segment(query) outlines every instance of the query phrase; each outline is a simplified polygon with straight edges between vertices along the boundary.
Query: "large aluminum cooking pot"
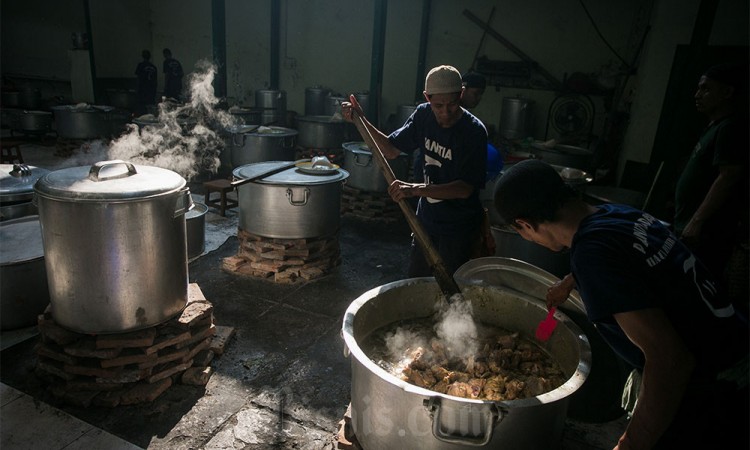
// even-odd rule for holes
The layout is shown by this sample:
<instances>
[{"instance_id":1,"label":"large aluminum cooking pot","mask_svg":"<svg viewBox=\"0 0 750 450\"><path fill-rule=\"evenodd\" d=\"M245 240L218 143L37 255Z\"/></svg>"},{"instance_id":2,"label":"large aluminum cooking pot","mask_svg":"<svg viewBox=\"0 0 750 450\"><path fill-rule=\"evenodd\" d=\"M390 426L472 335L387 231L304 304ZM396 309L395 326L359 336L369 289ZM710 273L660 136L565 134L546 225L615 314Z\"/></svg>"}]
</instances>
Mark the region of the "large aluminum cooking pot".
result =
<instances>
[{"instance_id":1,"label":"large aluminum cooking pot","mask_svg":"<svg viewBox=\"0 0 750 450\"><path fill-rule=\"evenodd\" d=\"M104 137L109 135L111 131L109 123L108 113L112 111L112 107L93 107L89 105L62 105L51 107L54 115L56 130L59 136L63 138L74 139L92 139Z\"/></svg>"},{"instance_id":2,"label":"large aluminum cooking pot","mask_svg":"<svg viewBox=\"0 0 750 450\"><path fill-rule=\"evenodd\" d=\"M410 105L406 104L404 105L399 105L397 110L396 123L396 127L400 128L406 121L415 111L418 105Z\"/></svg>"},{"instance_id":3,"label":"large aluminum cooking pot","mask_svg":"<svg viewBox=\"0 0 750 450\"><path fill-rule=\"evenodd\" d=\"M591 170L593 161L593 151L584 148L568 145L559 144L552 147L546 146L539 142L531 143L531 152L538 158L550 164L555 165L575 168L586 171Z\"/></svg>"},{"instance_id":4,"label":"large aluminum cooking pot","mask_svg":"<svg viewBox=\"0 0 750 450\"><path fill-rule=\"evenodd\" d=\"M273 238L294 239L328 236L338 231L340 225L342 184L350 174L342 169L335 169L314 174L304 171L299 168L291 168L273 175L240 185L238 191L240 212L239 219L239 228L257 235ZM281 161L270 161L239 166L233 172L234 179L240 180L254 177L270 171L288 163Z\"/></svg>"},{"instance_id":5,"label":"large aluminum cooking pot","mask_svg":"<svg viewBox=\"0 0 750 450\"><path fill-rule=\"evenodd\" d=\"M387 192L388 185L369 148L364 142L348 142L343 144L344 154L344 167L350 174L347 185L354 188L369 192L378 192L382 193ZM405 180L408 174L409 164L409 156L402 152L399 157L388 161L396 179Z\"/></svg>"},{"instance_id":6,"label":"large aluminum cooking pot","mask_svg":"<svg viewBox=\"0 0 750 450\"><path fill-rule=\"evenodd\" d=\"M179 313L186 306L188 281L185 214L192 203L185 179L170 170L115 160L98 162L92 166L75 167L53 171L39 179L34 187L41 222L52 314L58 324L71 330L83 333L115 333L144 328L160 323Z\"/></svg>"},{"instance_id":7,"label":"large aluminum cooking pot","mask_svg":"<svg viewBox=\"0 0 750 450\"><path fill-rule=\"evenodd\" d=\"M108 88L106 91L108 102L108 104L114 107L132 111L136 109L138 105L138 99L135 90L112 88Z\"/></svg>"},{"instance_id":8,"label":"large aluminum cooking pot","mask_svg":"<svg viewBox=\"0 0 750 450\"><path fill-rule=\"evenodd\" d=\"M194 206L185 214L186 224L187 253L189 260L201 255L205 249L205 217L208 211L207 205L200 203L194 203Z\"/></svg>"},{"instance_id":9,"label":"large aluminum cooking pot","mask_svg":"<svg viewBox=\"0 0 750 450\"><path fill-rule=\"evenodd\" d=\"M589 375L581 388L571 395L568 416L577 420L594 423L602 423L617 419L624 414L621 404L622 389L631 369L617 356L588 319L584 304L577 291L573 290L566 301L557 308L581 328L588 339L591 350L591 367ZM522 292L544 303L548 287L559 281L558 277L534 265L516 259L500 257L484 257L471 260L458 268L453 276L459 284L478 284L511 289Z\"/></svg>"},{"instance_id":10,"label":"large aluminum cooking pot","mask_svg":"<svg viewBox=\"0 0 750 450\"><path fill-rule=\"evenodd\" d=\"M41 177L50 172L46 169L22 164L0 164L0 221L12 219L30 215L37 215L37 209L32 201L34 192L33 187L37 180Z\"/></svg>"},{"instance_id":11,"label":"large aluminum cooking pot","mask_svg":"<svg viewBox=\"0 0 750 450\"><path fill-rule=\"evenodd\" d=\"M360 345L370 334L383 327L405 320L431 317L442 296L439 287L433 278L415 278L390 283L370 290L352 302L345 314L342 332L346 347L351 357L352 376L351 389L351 409L353 430L362 447L368 449L428 449L451 450L478 447L509 450L559 449L570 395L582 385L588 375L591 357L587 338L579 328L562 313L556 314L559 324L549 340L542 345L555 358L569 378L561 387L535 397L508 401L473 400L439 393L412 385L392 375L368 358ZM463 285L462 290L465 298L472 303L474 318L485 324L519 332L533 339L535 329L547 311L543 302L524 293L523 285L530 281L523 275L508 271L507 276L517 278L516 288L497 289L489 287Z\"/></svg>"},{"instance_id":12,"label":"large aluminum cooking pot","mask_svg":"<svg viewBox=\"0 0 750 450\"><path fill-rule=\"evenodd\" d=\"M532 135L533 117L533 107L534 103L532 100L518 97L503 97L500 124L500 135L508 139L522 139Z\"/></svg>"},{"instance_id":13,"label":"large aluminum cooking pot","mask_svg":"<svg viewBox=\"0 0 750 450\"><path fill-rule=\"evenodd\" d=\"M262 110L257 108L252 108L236 106L233 106L229 108L228 112L242 124L253 125L257 125L262 124L261 118Z\"/></svg>"},{"instance_id":14,"label":"large aluminum cooking pot","mask_svg":"<svg viewBox=\"0 0 750 450\"><path fill-rule=\"evenodd\" d=\"M304 148L325 149L339 149L344 142L345 138L345 122L341 120L334 120L331 116L321 115L315 116L300 116L296 118L298 134L298 145Z\"/></svg>"},{"instance_id":15,"label":"large aluminum cooking pot","mask_svg":"<svg viewBox=\"0 0 750 450\"><path fill-rule=\"evenodd\" d=\"M2 247L0 253L0 328L4 331L35 325L39 314L43 313L49 303L49 297L39 216L29 216L0 222L0 240Z\"/></svg>"},{"instance_id":16,"label":"large aluminum cooking pot","mask_svg":"<svg viewBox=\"0 0 750 450\"><path fill-rule=\"evenodd\" d=\"M265 89L255 91L255 107L265 109L276 109L285 111L287 106L286 97L286 92L282 90L277 90Z\"/></svg>"},{"instance_id":17,"label":"large aluminum cooking pot","mask_svg":"<svg viewBox=\"0 0 750 450\"><path fill-rule=\"evenodd\" d=\"M23 111L16 116L12 129L26 133L38 133L43 134L51 131L52 127L53 116L52 113L44 111L30 111Z\"/></svg>"},{"instance_id":18,"label":"large aluminum cooking pot","mask_svg":"<svg viewBox=\"0 0 750 450\"><path fill-rule=\"evenodd\" d=\"M264 161L294 161L298 131L293 129L276 126L261 126L235 125L225 128L227 134L226 147L230 149L231 161L233 168Z\"/></svg>"},{"instance_id":19,"label":"large aluminum cooking pot","mask_svg":"<svg viewBox=\"0 0 750 450\"><path fill-rule=\"evenodd\" d=\"M325 115L327 98L331 93L331 89L319 86L307 87L305 93L305 116Z\"/></svg>"}]
</instances>

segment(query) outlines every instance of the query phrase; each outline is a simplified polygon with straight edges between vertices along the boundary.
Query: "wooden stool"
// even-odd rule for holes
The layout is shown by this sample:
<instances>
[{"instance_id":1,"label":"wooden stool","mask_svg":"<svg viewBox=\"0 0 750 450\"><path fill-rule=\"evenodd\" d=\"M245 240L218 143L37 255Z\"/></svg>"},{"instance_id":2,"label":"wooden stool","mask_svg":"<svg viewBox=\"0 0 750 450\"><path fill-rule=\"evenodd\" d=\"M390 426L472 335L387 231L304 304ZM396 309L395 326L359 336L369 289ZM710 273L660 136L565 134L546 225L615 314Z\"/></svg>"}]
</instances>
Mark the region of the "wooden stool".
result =
<instances>
[{"instance_id":1,"label":"wooden stool","mask_svg":"<svg viewBox=\"0 0 750 450\"><path fill-rule=\"evenodd\" d=\"M24 163L24 160L21 151L20 147L23 141L15 140L9 140L7 141L0 141L0 163L8 164L19 163Z\"/></svg>"},{"instance_id":2,"label":"wooden stool","mask_svg":"<svg viewBox=\"0 0 750 450\"><path fill-rule=\"evenodd\" d=\"M223 179L218 179L204 182L205 196L204 204L216 207L219 209L221 215L225 217L225 212L227 208L232 208L238 206L238 201L227 197L227 193L234 189L229 180ZM221 195L219 199L211 199L211 192L217 192Z\"/></svg>"}]
</instances>

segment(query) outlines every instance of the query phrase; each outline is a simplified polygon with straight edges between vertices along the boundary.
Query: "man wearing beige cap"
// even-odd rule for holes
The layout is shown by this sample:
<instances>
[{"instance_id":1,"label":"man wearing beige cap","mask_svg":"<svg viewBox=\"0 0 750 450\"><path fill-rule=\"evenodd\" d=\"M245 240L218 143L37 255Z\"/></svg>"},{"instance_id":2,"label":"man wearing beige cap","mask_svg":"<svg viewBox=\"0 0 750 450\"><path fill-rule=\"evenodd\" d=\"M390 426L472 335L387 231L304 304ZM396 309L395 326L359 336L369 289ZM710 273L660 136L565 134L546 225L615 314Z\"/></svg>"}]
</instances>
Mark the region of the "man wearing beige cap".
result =
<instances>
[{"instance_id":1,"label":"man wearing beige cap","mask_svg":"<svg viewBox=\"0 0 750 450\"><path fill-rule=\"evenodd\" d=\"M342 103L342 113L346 121L352 121L352 109L356 110L387 159L396 159L402 152L409 153L417 149L424 154L422 169L424 183L410 183L398 179L389 186L389 193L394 201L414 197L419 198L416 214L440 255L450 275L471 257L480 239L480 228L485 214L478 195L484 185L486 170L487 131L482 122L460 105L464 89L460 72L452 66L442 65L431 69L426 77L424 95L427 102L419 105L403 126L387 136L375 128L365 117L356 99L350 95L350 102ZM409 277L432 276L432 270L415 242L412 241L409 272Z\"/></svg>"}]
</instances>

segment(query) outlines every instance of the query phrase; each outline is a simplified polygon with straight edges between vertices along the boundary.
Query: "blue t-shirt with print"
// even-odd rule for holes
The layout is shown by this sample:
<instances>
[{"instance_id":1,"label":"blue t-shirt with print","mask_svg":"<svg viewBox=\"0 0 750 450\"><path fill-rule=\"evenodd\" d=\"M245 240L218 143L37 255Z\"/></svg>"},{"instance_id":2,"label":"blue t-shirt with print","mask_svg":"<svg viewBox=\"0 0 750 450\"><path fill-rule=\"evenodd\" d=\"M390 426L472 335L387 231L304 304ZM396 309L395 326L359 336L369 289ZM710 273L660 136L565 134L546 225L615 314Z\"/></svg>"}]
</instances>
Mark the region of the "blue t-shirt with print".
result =
<instances>
[{"instance_id":1,"label":"blue t-shirt with print","mask_svg":"<svg viewBox=\"0 0 750 450\"><path fill-rule=\"evenodd\" d=\"M389 138L393 145L405 153L409 153L417 149L422 152L424 162L421 168L426 184L446 184L460 179L475 188L467 199L440 200L423 197L419 199L417 214L426 231L433 235L451 235L476 229L482 221L483 209L479 197L479 192L484 186L486 174L487 146L487 132L482 122L469 112L465 110L456 124L449 128L444 128L439 125L428 102L419 105L403 126L392 133Z\"/></svg>"},{"instance_id":2,"label":"blue t-shirt with print","mask_svg":"<svg viewBox=\"0 0 750 450\"><path fill-rule=\"evenodd\" d=\"M649 214L624 205L605 204L598 207L598 211L582 220L573 239L570 251L572 272L589 318L603 337L623 359L635 367L642 368L644 363L642 352L627 337L614 318L614 314L652 308L661 308L687 346L697 357L700 364L696 373L714 374L747 352L747 326L737 316L728 300L717 295L716 281L702 263L659 221Z\"/></svg>"}]
</instances>

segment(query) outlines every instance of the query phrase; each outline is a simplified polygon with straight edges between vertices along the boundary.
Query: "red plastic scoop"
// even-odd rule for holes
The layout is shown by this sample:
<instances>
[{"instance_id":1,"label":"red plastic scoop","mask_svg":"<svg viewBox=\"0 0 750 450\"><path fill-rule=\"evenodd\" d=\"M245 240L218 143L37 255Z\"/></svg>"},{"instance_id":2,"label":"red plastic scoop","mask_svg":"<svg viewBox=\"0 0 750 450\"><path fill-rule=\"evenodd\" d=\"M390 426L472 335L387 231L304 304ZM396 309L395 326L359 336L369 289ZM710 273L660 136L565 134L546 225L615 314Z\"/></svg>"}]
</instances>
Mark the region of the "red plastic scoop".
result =
<instances>
[{"instance_id":1,"label":"red plastic scoop","mask_svg":"<svg viewBox=\"0 0 750 450\"><path fill-rule=\"evenodd\" d=\"M549 309L546 318L540 322L536 330L535 336L537 340L542 341L547 341L550 337L557 325L557 320L553 316L557 308L553 307Z\"/></svg>"}]
</instances>

